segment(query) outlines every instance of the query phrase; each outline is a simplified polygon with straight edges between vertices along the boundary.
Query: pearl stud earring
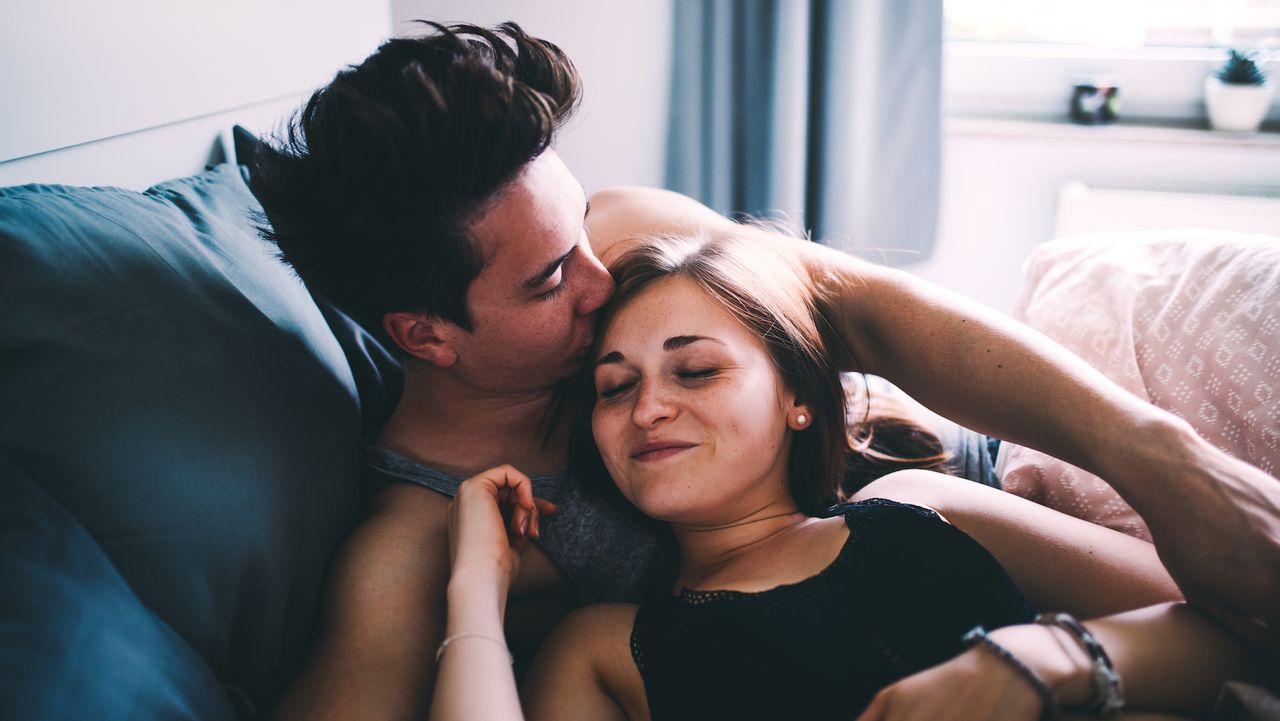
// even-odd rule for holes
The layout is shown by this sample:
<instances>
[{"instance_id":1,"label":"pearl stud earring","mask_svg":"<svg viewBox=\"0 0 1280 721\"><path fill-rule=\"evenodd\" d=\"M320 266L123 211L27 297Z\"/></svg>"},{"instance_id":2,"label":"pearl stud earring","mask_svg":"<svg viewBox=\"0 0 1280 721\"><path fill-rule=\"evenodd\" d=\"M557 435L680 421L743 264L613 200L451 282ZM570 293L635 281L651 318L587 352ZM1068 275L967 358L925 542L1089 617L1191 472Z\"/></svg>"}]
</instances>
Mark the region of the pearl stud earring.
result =
<instances>
[{"instance_id":1,"label":"pearl stud earring","mask_svg":"<svg viewBox=\"0 0 1280 721\"><path fill-rule=\"evenodd\" d=\"M806 415L802 413L796 416L796 423L801 426L806 425L808 420Z\"/></svg>"}]
</instances>

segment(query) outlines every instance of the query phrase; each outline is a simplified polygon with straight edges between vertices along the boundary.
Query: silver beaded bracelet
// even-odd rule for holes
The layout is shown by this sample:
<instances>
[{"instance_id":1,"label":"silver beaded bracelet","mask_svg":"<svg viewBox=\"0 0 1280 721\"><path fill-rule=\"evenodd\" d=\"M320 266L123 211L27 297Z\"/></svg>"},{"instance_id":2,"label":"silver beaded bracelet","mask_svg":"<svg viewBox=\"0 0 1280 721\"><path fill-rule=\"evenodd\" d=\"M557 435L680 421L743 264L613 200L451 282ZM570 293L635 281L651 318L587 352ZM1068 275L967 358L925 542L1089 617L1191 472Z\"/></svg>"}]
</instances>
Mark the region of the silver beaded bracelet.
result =
<instances>
[{"instance_id":1,"label":"silver beaded bracelet","mask_svg":"<svg viewBox=\"0 0 1280 721\"><path fill-rule=\"evenodd\" d=\"M1002 645L990 638L983 626L977 625L962 637L962 641L967 647L982 646L992 653L1017 672L1022 678L1028 682L1042 702L1041 721L1049 721L1060 717L1060 707L1055 695L1043 678Z\"/></svg>"},{"instance_id":2,"label":"silver beaded bracelet","mask_svg":"<svg viewBox=\"0 0 1280 721\"><path fill-rule=\"evenodd\" d=\"M1056 626L1065 630L1080 644L1092 661L1093 696L1090 702L1079 709L1084 713L1106 717L1118 714L1124 706L1124 695L1121 679L1106 651L1094 635L1075 617L1066 613L1043 613L1036 616L1036 623L1048 626Z\"/></svg>"}]
</instances>

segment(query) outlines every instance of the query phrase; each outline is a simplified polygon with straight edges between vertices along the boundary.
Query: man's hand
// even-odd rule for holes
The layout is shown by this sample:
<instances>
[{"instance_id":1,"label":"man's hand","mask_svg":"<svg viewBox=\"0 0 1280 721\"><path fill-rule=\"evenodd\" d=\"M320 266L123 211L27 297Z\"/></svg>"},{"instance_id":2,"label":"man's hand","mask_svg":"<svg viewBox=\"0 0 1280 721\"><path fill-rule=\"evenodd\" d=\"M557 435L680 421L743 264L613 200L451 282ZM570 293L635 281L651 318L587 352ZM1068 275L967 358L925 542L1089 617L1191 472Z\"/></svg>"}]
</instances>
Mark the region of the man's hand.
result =
<instances>
[{"instance_id":1,"label":"man's hand","mask_svg":"<svg viewBox=\"0 0 1280 721\"><path fill-rule=\"evenodd\" d=\"M1157 469L1123 469L1140 480L1116 489L1148 522L1160 558L1190 602L1232 629L1243 640L1274 652L1280 650L1280 481L1241 460L1229 457L1200 438L1187 426L1175 432L1183 452L1169 451L1176 477L1163 476Z\"/></svg>"},{"instance_id":2,"label":"man's hand","mask_svg":"<svg viewBox=\"0 0 1280 721\"><path fill-rule=\"evenodd\" d=\"M1041 716L1042 702L1028 682L1008 665L983 649L972 649L954 659L901 680L878 693L857 721L975 721L998 718L1008 721L1034 721Z\"/></svg>"}]
</instances>

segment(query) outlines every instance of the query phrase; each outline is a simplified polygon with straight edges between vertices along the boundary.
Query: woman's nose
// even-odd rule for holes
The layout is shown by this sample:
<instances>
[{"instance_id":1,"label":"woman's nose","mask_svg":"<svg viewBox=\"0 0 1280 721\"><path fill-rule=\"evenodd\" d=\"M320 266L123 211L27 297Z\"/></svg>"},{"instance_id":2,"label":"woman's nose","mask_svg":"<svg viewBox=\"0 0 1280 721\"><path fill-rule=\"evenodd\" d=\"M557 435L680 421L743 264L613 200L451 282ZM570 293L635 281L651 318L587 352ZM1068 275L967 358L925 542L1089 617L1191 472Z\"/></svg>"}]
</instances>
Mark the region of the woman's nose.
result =
<instances>
[{"instance_id":1,"label":"woman's nose","mask_svg":"<svg viewBox=\"0 0 1280 721\"><path fill-rule=\"evenodd\" d=\"M641 382L632 414L633 420L637 426L644 428L650 428L675 416L676 408L659 384L650 382Z\"/></svg>"}]
</instances>

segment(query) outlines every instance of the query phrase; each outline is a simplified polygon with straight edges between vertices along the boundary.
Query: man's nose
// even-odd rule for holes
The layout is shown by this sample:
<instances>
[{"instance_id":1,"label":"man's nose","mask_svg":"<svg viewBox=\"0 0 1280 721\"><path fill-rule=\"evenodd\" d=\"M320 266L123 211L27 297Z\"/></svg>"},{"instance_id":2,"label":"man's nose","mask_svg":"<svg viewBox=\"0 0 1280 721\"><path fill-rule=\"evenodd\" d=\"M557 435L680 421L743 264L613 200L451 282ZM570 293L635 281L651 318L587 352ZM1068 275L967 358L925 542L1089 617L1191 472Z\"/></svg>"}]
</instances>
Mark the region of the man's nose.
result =
<instances>
[{"instance_id":1,"label":"man's nose","mask_svg":"<svg viewBox=\"0 0 1280 721\"><path fill-rule=\"evenodd\" d=\"M588 315L595 312L607 302L614 290L614 282L609 272L596 257L588 252L587 262L584 269L586 276L583 293L580 297L577 310L579 315Z\"/></svg>"}]
</instances>

